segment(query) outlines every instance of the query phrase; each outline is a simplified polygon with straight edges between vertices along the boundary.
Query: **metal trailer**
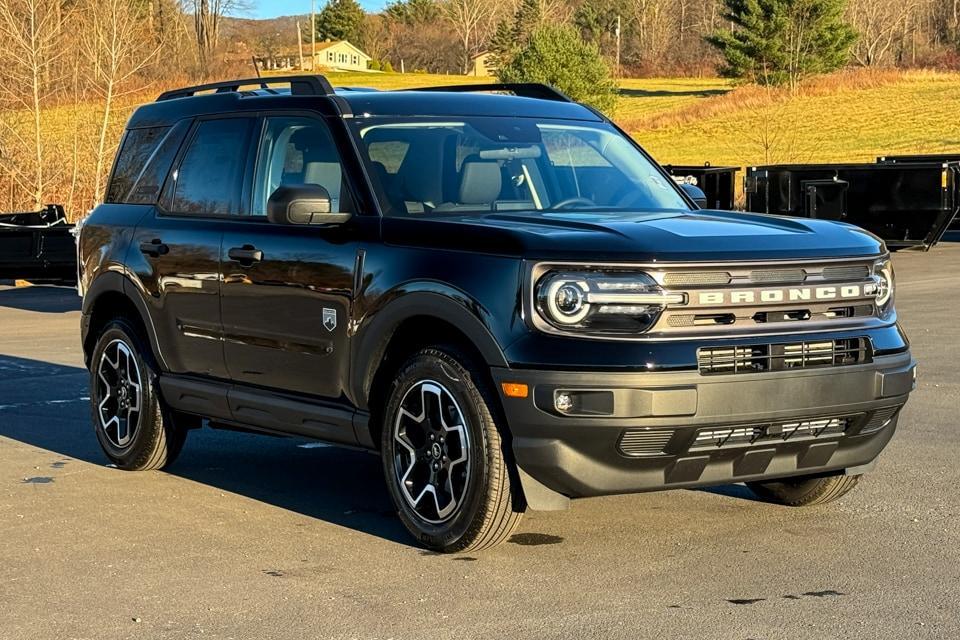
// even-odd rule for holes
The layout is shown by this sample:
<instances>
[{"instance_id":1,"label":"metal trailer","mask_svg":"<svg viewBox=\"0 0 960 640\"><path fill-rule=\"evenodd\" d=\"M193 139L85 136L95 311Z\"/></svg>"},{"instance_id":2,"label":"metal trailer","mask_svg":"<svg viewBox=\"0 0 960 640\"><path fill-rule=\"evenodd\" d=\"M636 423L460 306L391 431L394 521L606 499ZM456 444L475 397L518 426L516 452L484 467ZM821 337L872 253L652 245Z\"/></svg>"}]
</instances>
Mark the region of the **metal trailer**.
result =
<instances>
[{"instance_id":1,"label":"metal trailer","mask_svg":"<svg viewBox=\"0 0 960 640\"><path fill-rule=\"evenodd\" d=\"M927 250L941 239L960 208L960 162L937 160L928 160L885 162L873 164L830 164L776 165L749 167L745 178L746 210L754 212L838 220L857 225L882 238L891 248L918 247Z\"/></svg>"},{"instance_id":2,"label":"metal trailer","mask_svg":"<svg viewBox=\"0 0 960 640\"><path fill-rule=\"evenodd\" d=\"M735 205L735 176L741 167L719 166L712 166L708 163L700 166L694 165L664 165L664 169L680 184L691 184L698 187L705 193L707 200L707 209L733 210Z\"/></svg>"},{"instance_id":3,"label":"metal trailer","mask_svg":"<svg viewBox=\"0 0 960 640\"><path fill-rule=\"evenodd\" d=\"M77 259L75 238L73 234L74 226L68 224L62 205L48 205L41 211L4 214L0 215L0 279L24 279L32 282L74 284L77 277Z\"/></svg>"}]
</instances>

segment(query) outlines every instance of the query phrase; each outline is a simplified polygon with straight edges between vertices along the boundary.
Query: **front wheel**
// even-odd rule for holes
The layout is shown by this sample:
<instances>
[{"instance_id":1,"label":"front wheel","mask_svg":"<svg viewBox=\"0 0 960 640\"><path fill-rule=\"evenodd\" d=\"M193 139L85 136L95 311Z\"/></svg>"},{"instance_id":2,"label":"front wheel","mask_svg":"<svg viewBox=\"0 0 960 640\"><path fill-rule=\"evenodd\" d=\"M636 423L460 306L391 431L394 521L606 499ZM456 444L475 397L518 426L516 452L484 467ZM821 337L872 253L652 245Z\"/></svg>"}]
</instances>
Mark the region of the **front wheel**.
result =
<instances>
[{"instance_id":1,"label":"front wheel","mask_svg":"<svg viewBox=\"0 0 960 640\"><path fill-rule=\"evenodd\" d=\"M514 497L509 462L505 459L501 434L496 424L493 397L479 372L468 359L453 348L428 348L417 353L402 366L391 388L384 413L382 433L382 457L387 484L401 520L409 531L425 546L441 552L475 551L496 545L507 539L519 522L523 513L522 500Z\"/></svg>"},{"instance_id":2,"label":"front wheel","mask_svg":"<svg viewBox=\"0 0 960 640\"><path fill-rule=\"evenodd\" d=\"M858 483L860 475L831 475L827 476L810 476L784 479L779 481L761 482L748 482L747 485L757 496L766 501L793 507L809 506L828 503L838 499L853 489Z\"/></svg>"}]
</instances>

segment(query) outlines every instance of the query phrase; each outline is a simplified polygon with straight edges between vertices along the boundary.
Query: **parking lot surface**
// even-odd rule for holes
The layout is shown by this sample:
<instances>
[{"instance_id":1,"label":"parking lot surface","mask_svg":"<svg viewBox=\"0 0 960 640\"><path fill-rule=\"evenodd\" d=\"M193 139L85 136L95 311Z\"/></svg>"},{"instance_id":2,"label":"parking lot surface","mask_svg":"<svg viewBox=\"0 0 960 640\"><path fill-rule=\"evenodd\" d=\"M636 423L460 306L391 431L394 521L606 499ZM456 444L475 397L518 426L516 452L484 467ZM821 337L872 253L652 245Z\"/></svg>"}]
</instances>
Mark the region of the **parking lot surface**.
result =
<instances>
[{"instance_id":1,"label":"parking lot surface","mask_svg":"<svg viewBox=\"0 0 960 640\"><path fill-rule=\"evenodd\" d=\"M743 486L579 500L568 513L530 512L509 544L477 555L434 555L413 545L392 512L376 456L299 441L204 430L190 433L183 456L167 472L125 473L106 466L89 421L88 381L79 344L79 300L69 288L0 287L0 640L78 638L700 638L960 638L960 385L956 372L960 356L959 242L941 244L928 253L902 252L895 255L898 307L920 366L920 385L901 417L900 432L858 489L836 504L796 510L757 502Z\"/></svg>"}]
</instances>

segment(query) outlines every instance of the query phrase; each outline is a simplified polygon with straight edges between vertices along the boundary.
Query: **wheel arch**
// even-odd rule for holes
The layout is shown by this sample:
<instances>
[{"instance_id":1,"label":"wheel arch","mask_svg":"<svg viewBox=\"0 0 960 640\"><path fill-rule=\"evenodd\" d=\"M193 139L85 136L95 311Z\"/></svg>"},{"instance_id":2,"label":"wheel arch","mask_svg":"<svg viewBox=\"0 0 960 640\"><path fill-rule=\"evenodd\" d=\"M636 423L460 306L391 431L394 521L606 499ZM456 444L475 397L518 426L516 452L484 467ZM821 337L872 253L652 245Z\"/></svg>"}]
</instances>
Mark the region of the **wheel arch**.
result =
<instances>
[{"instance_id":1,"label":"wheel arch","mask_svg":"<svg viewBox=\"0 0 960 640\"><path fill-rule=\"evenodd\" d=\"M153 355L158 362L162 362L156 335L146 303L140 296L136 287L126 276L118 272L110 271L101 275L94 280L85 292L82 305L82 311L84 327L82 341L85 362L88 366L90 358L101 330L112 318L123 317L133 322L148 340Z\"/></svg>"},{"instance_id":2,"label":"wheel arch","mask_svg":"<svg viewBox=\"0 0 960 640\"><path fill-rule=\"evenodd\" d=\"M491 366L506 367L506 360L498 343L482 320L464 306L462 301L440 293L420 291L403 295L382 308L360 337L351 371L351 392L361 409L369 410L371 414L370 426L372 442L378 445L378 418L375 414L389 385L390 374L411 355L424 347L444 344L453 345L475 360L487 373ZM493 388L494 380L489 376L485 382Z\"/></svg>"}]
</instances>

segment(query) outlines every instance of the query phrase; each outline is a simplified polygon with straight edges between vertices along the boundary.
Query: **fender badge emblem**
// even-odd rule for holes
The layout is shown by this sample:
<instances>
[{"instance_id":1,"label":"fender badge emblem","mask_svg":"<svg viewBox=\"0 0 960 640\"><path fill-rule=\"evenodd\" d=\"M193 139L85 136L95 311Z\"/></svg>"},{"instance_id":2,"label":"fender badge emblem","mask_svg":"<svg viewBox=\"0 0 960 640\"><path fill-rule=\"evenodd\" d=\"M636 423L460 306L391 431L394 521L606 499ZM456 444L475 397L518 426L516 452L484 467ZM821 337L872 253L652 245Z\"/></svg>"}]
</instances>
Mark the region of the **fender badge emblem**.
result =
<instances>
[{"instance_id":1,"label":"fender badge emblem","mask_svg":"<svg viewBox=\"0 0 960 640\"><path fill-rule=\"evenodd\" d=\"M322 313L322 322L324 327L331 332L337 327L337 313L335 309L327 308L323 308Z\"/></svg>"}]
</instances>

